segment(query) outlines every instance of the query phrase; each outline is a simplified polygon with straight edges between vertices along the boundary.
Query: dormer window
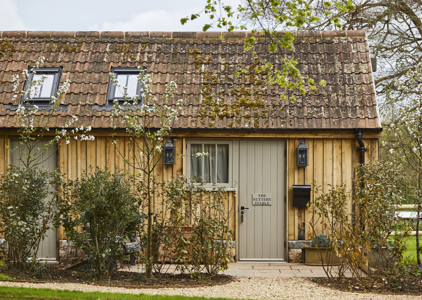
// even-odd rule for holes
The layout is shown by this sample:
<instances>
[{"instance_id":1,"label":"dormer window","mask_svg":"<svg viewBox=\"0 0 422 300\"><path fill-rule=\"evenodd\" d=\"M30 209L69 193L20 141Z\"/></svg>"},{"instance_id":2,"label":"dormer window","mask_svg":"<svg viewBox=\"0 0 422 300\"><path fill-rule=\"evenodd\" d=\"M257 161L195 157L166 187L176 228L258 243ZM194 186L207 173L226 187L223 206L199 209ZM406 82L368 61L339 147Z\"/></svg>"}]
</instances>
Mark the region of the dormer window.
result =
<instances>
[{"instance_id":1,"label":"dormer window","mask_svg":"<svg viewBox=\"0 0 422 300\"><path fill-rule=\"evenodd\" d=\"M129 101L135 97L138 97L138 102L141 103L140 94L141 87L138 78L139 73L140 75L140 70L137 68L113 68L112 71L114 75L115 80L117 81L117 85L110 79L107 96L107 101L108 105L113 105L116 99L120 104L124 104L125 100Z\"/></svg>"},{"instance_id":2,"label":"dormer window","mask_svg":"<svg viewBox=\"0 0 422 300\"><path fill-rule=\"evenodd\" d=\"M59 87L62 71L61 67L41 67L37 69L29 68L29 75L24 84L24 91L31 90L23 96L25 97L21 100L30 104L45 105L49 105L52 96L55 96ZM39 84L35 83L38 82Z\"/></svg>"}]
</instances>

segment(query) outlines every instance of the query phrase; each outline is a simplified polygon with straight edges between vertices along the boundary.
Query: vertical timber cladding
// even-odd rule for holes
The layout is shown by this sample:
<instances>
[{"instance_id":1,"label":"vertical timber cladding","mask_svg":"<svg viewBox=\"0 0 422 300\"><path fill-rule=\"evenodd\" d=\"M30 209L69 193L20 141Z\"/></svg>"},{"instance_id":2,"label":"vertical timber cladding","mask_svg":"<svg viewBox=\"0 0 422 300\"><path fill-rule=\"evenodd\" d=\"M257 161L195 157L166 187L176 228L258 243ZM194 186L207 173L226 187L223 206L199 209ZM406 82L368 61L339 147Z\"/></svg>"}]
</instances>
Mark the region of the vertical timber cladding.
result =
<instances>
[{"instance_id":1,"label":"vertical timber cladding","mask_svg":"<svg viewBox=\"0 0 422 300\"><path fill-rule=\"evenodd\" d=\"M239 238L238 256L240 260L283 260L285 256L284 244L285 238L285 205L284 201L285 191L285 141L278 139L243 139L239 141L239 176L238 180L239 194L239 214L238 218Z\"/></svg>"},{"instance_id":2,"label":"vertical timber cladding","mask_svg":"<svg viewBox=\"0 0 422 300\"><path fill-rule=\"evenodd\" d=\"M307 239L311 239L311 230L309 224L311 217L307 208L294 208L292 203L293 197L292 185L313 185L314 181L317 186L321 186L321 192L327 192L331 186L339 185L345 183L348 190L351 191L355 167L359 160L358 144L356 138L308 138L304 139L306 144L309 148L308 153L308 167L296 167L296 149L302 139L301 137L296 139L289 139L288 144L288 205L288 240L297 240L302 238ZM365 154L367 162L378 159L378 139L363 139L367 151ZM348 212L352 213L352 199L350 199L348 206ZM312 186L311 201L314 197L314 189ZM317 232L325 233L321 226ZM304 235L302 231L304 228Z\"/></svg>"}]
</instances>

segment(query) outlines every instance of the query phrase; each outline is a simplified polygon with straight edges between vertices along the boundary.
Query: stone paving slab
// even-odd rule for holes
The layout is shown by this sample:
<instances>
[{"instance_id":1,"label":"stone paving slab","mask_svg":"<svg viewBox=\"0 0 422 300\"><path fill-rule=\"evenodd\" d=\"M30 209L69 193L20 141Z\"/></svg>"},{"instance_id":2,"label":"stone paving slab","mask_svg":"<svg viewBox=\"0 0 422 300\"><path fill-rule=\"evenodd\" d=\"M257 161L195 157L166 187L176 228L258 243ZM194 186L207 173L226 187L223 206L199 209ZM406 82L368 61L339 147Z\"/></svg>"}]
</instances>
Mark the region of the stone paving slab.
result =
<instances>
[{"instance_id":1,"label":"stone paving slab","mask_svg":"<svg viewBox=\"0 0 422 300\"><path fill-rule=\"evenodd\" d=\"M309 266L297 263L275 262L237 262L228 264L228 270L223 271L220 273L234 276L248 278L257 277L282 278L305 277L327 277L322 267L323 266ZM138 265L136 266L131 266L129 271L136 272L145 272L143 266ZM171 266L165 266L169 268L170 273L177 267L173 265ZM351 276L348 271L345 276ZM123 268L127 270L127 267Z\"/></svg>"}]
</instances>

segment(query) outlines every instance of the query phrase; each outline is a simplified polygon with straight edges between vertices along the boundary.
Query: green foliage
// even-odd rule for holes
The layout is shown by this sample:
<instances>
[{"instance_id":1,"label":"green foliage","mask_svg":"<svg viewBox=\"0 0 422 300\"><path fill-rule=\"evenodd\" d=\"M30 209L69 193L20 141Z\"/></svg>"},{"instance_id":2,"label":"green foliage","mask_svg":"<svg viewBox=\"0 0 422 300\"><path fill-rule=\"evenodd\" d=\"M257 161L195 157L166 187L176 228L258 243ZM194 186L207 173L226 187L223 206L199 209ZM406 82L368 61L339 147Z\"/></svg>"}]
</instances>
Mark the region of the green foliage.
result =
<instances>
[{"instance_id":1,"label":"green foliage","mask_svg":"<svg viewBox=\"0 0 422 300\"><path fill-rule=\"evenodd\" d=\"M335 279L339 279L343 277L344 273L347 269L347 262L342 259L339 266L333 267L330 263L334 255L339 255L343 248L344 238L346 227L350 224L347 211L347 204L351 194L347 192L346 184L333 187L328 184L328 191L320 193L320 187L314 185L314 190L315 198L312 202L309 211L312 215L310 222L310 227L312 231L313 240L312 244L314 244L314 239L318 240L317 244L320 248L323 241L327 246L323 249L319 249L318 254L324 270L328 278ZM327 234L320 234L321 229Z\"/></svg>"},{"instance_id":2,"label":"green foliage","mask_svg":"<svg viewBox=\"0 0 422 300\"><path fill-rule=\"evenodd\" d=\"M328 236L324 234L320 234L313 237L311 244L311 247L331 247L331 243L332 244Z\"/></svg>"},{"instance_id":3,"label":"green foliage","mask_svg":"<svg viewBox=\"0 0 422 300\"><path fill-rule=\"evenodd\" d=\"M232 259L232 255L230 250L231 242L233 239L233 233L229 225L230 210L225 203L224 199L224 188L220 187L207 192L203 188L195 190L196 194L192 201L192 223L193 230L190 239L190 254L189 261L191 274L198 276L203 272L212 275L216 275L219 271L228 269L228 264Z\"/></svg>"},{"instance_id":4,"label":"green foliage","mask_svg":"<svg viewBox=\"0 0 422 300\"><path fill-rule=\"evenodd\" d=\"M80 179L63 183L60 204L60 209L62 216L62 223L67 237L76 243L76 246L83 250L89 263L96 276L101 279L110 272L117 269L117 261L122 257L122 242L134 237L134 232L143 226L144 216L140 213L136 204L137 196L133 188L135 184L134 178L124 174L112 174L107 170L96 169L92 174L85 172Z\"/></svg>"},{"instance_id":5,"label":"green foliage","mask_svg":"<svg viewBox=\"0 0 422 300\"><path fill-rule=\"evenodd\" d=\"M402 183L406 189L406 194L408 201L416 204L417 214L421 214L422 210L422 107L422 64L418 64L413 69L406 72L407 81L394 80L394 89L387 92L386 110L390 113L386 118L389 123L385 131L382 142L383 148L382 154L392 160L406 164L406 170L410 174ZM420 256L422 252L422 246L417 242L416 253L418 264L422 264ZM417 237L419 233L420 218L416 218ZM400 92L399 97L396 92Z\"/></svg>"},{"instance_id":6,"label":"green foliage","mask_svg":"<svg viewBox=\"0 0 422 300\"><path fill-rule=\"evenodd\" d=\"M366 164L357 166L354 182L354 194L353 211L350 219L347 210L349 195L346 191L345 185L337 186L318 196L312 204L310 211L312 213L311 226L315 235L318 230L318 224L322 224L322 229L328 232L333 249L341 259L341 264L335 274L342 278L346 269L350 270L355 278L360 279L364 276L369 277L365 282L370 288L378 280L380 275L386 272L393 274L400 272L407 261L404 255L406 250L405 243L409 230L407 224L399 220L395 213L397 205L401 205L403 198L403 193L400 188L404 172L401 165L383 161L374 161ZM324 270L329 278L335 278L330 268L325 267ZM397 232L393 240L388 239L392 231ZM368 275L363 275L362 270L366 271Z\"/></svg>"},{"instance_id":7,"label":"green foliage","mask_svg":"<svg viewBox=\"0 0 422 300\"><path fill-rule=\"evenodd\" d=\"M308 82L301 76L300 72L296 67L297 61L292 57L286 56L284 49L293 49L293 42L296 36L295 32L305 27L308 28L319 22L319 18L315 16L317 7L311 5L312 1L297 0L283 1L278 1L268 0L258 1L246 0L236 8L226 4L219 0L207 0L203 11L199 14L195 14L190 17L186 17L181 19L182 24L197 18L202 14L209 17L210 23L204 24L203 31L206 31L214 27L226 29L229 33L235 30L246 30L252 26L252 33L266 38L269 43L269 52L277 54L279 59L276 65L262 62L261 65L269 75L268 84L273 85L278 85L285 90L290 89L298 89L303 95L307 89L314 90L318 88L308 80ZM336 14L330 17L333 25L337 28L342 27L341 17L349 13L355 9L350 0L348 1L340 1L324 2L325 7L332 7ZM254 36L245 39L244 47L247 52L253 49L256 41ZM280 28L287 31L281 33L276 31ZM291 98L292 103L296 100L294 94ZM255 51L250 54L256 56ZM239 75L240 71L235 72Z\"/></svg>"},{"instance_id":8,"label":"green foliage","mask_svg":"<svg viewBox=\"0 0 422 300\"><path fill-rule=\"evenodd\" d=\"M6 261L9 267L33 270L37 264L36 258L40 243L45 236L49 228L53 227L58 218L58 210L56 206L54 186L59 178L58 172L47 172L36 167L28 168L19 168L11 166L1 178L0 183L0 235L3 236L7 243Z\"/></svg>"},{"instance_id":9,"label":"green foliage","mask_svg":"<svg viewBox=\"0 0 422 300\"><path fill-rule=\"evenodd\" d=\"M403 193L400 189L404 171L401 165L384 161L374 161L358 166L354 183L355 190L354 195L354 202L355 212L353 216L354 224L345 230L345 251L341 254L348 263L353 274L358 278L362 277L362 269L369 271L368 276L371 280L365 282L371 287L383 272L388 272L392 274L400 271L398 267L404 264L405 239L408 234L408 228L395 216L396 206L401 204L403 200ZM389 236L392 231L397 232L393 243L389 243Z\"/></svg>"},{"instance_id":10,"label":"green foliage","mask_svg":"<svg viewBox=\"0 0 422 300\"><path fill-rule=\"evenodd\" d=\"M13 278L9 276L2 273L0 273L0 280L12 280Z\"/></svg>"},{"instance_id":11,"label":"green foliage","mask_svg":"<svg viewBox=\"0 0 422 300\"><path fill-rule=\"evenodd\" d=\"M119 101L115 101L112 112L112 117L114 122L118 123L122 122L126 128L130 140L134 147L133 156L133 160L131 160L122 153L114 140L115 149L129 166L140 173L143 179L140 185L138 185L138 191L140 191L139 206L146 204L147 208L147 225L145 262L146 264L146 278L152 277L152 259L151 252L152 246L151 239L153 208L155 191L154 187L157 181L154 171L159 164L162 158L163 148L168 139L169 134L172 130L172 126L178 115L183 103L182 99L177 100L174 107L172 100L176 93L177 86L175 82L171 81L166 84L164 95L159 99L151 93L151 89L152 79L151 74L147 74L142 67L138 67L140 72L138 76L138 81L141 87L141 91L142 99L138 95L129 100L125 95L123 105L119 105ZM120 86L114 75L110 74L111 79L116 88L125 90L125 86Z\"/></svg>"},{"instance_id":12,"label":"green foliage","mask_svg":"<svg viewBox=\"0 0 422 300\"><path fill-rule=\"evenodd\" d=\"M215 276L220 270L226 270L231 259L230 243L233 238L233 234L229 226L230 210L225 203L225 192L223 188L216 188L211 191L207 191L202 184L188 183L183 176L177 176L170 181L161 184L162 193L160 206L163 210L161 214L155 217L152 231L153 243L153 267L156 272L164 273L169 271L169 263L178 264L178 269L182 271L188 271L191 275L200 277L203 272Z\"/></svg>"}]
</instances>

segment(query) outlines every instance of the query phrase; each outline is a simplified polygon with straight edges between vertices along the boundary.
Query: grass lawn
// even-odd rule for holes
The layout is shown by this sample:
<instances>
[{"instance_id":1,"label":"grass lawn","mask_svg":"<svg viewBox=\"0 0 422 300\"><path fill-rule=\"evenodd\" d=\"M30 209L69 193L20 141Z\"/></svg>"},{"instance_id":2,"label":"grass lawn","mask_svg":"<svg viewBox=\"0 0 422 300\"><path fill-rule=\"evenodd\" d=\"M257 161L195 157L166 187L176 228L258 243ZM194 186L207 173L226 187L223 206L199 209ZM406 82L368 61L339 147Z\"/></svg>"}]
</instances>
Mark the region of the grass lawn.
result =
<instances>
[{"instance_id":1,"label":"grass lawn","mask_svg":"<svg viewBox=\"0 0 422 300\"><path fill-rule=\"evenodd\" d=\"M0 287L0 299L35 299L58 300L68 299L71 300L77 299L84 300L106 300L125 299L129 300L133 299L142 300L191 300L195 299L202 300L209 299L211 298L195 297L174 296L146 295L142 294L138 295L124 294L106 293L92 292L88 293L77 291L68 291L44 289L39 289L7 287ZM213 300L229 300L224 298L213 298Z\"/></svg>"},{"instance_id":2,"label":"grass lawn","mask_svg":"<svg viewBox=\"0 0 422 300\"><path fill-rule=\"evenodd\" d=\"M407 249L405 253L405 257L410 256L412 260L412 263L416 265L417 264L416 253L416 237L414 236L410 236L412 237L409 237L406 244L407 248ZM420 236L419 240L421 246L422 244L422 238ZM422 254L421 255L422 257Z\"/></svg>"}]
</instances>

